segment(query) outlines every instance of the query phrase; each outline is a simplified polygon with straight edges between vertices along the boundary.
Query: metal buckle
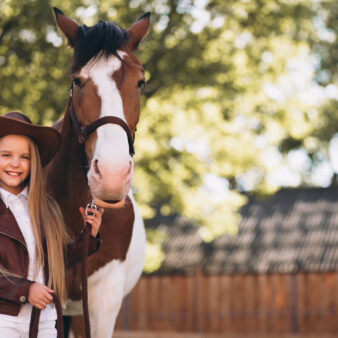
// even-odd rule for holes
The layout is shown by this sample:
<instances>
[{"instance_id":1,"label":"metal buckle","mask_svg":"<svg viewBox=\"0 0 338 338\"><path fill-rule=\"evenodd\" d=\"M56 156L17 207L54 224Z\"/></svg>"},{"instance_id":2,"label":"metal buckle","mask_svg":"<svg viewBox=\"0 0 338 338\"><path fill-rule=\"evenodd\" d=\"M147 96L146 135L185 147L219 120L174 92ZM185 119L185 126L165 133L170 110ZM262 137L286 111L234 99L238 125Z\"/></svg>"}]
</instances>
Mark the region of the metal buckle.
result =
<instances>
[{"instance_id":1,"label":"metal buckle","mask_svg":"<svg viewBox=\"0 0 338 338\"><path fill-rule=\"evenodd\" d=\"M85 214L88 215L95 215L93 214L88 212L89 207L90 208L93 209L98 210L98 208L95 204L93 199L90 203L88 203L85 209Z\"/></svg>"}]
</instances>

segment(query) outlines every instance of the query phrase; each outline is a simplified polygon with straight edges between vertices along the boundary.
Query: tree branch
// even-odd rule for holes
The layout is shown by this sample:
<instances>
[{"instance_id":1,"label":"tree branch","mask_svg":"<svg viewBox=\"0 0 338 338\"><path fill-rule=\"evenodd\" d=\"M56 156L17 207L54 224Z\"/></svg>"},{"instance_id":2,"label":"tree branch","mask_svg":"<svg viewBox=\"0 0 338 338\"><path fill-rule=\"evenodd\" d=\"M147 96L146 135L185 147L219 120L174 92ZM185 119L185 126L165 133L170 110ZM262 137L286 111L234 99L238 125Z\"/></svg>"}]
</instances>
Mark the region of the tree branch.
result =
<instances>
[{"instance_id":1,"label":"tree branch","mask_svg":"<svg viewBox=\"0 0 338 338\"><path fill-rule=\"evenodd\" d=\"M16 23L16 20L14 19L12 19L8 21L3 27L2 31L0 35L0 42L1 44L2 40L7 33L13 28L11 27L14 27Z\"/></svg>"}]
</instances>

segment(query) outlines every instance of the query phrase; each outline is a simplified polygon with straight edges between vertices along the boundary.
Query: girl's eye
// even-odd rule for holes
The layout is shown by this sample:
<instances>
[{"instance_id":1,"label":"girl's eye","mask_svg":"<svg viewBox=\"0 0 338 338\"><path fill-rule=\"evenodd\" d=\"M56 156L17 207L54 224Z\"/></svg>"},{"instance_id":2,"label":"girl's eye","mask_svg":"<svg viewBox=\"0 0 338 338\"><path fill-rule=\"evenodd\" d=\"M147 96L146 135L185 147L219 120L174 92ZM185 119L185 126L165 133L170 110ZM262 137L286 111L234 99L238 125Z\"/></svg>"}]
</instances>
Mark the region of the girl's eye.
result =
<instances>
[{"instance_id":1,"label":"girl's eye","mask_svg":"<svg viewBox=\"0 0 338 338\"><path fill-rule=\"evenodd\" d=\"M22 156L22 158L26 160L30 160L30 157L28 156Z\"/></svg>"},{"instance_id":2,"label":"girl's eye","mask_svg":"<svg viewBox=\"0 0 338 338\"><path fill-rule=\"evenodd\" d=\"M1 154L1 157L9 157L11 155L7 154Z\"/></svg>"},{"instance_id":3,"label":"girl's eye","mask_svg":"<svg viewBox=\"0 0 338 338\"><path fill-rule=\"evenodd\" d=\"M139 81L137 85L138 88L143 89L144 88L146 83L144 79L143 79Z\"/></svg>"}]
</instances>

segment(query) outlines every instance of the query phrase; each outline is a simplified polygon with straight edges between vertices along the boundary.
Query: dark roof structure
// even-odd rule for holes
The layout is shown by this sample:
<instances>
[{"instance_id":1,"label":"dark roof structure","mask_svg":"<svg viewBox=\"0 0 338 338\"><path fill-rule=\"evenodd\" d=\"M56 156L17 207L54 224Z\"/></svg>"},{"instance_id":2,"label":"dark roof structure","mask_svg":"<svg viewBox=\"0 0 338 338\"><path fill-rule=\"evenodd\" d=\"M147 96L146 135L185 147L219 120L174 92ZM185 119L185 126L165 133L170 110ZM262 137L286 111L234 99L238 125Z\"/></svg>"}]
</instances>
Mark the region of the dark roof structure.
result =
<instances>
[{"instance_id":1,"label":"dark roof structure","mask_svg":"<svg viewBox=\"0 0 338 338\"><path fill-rule=\"evenodd\" d=\"M316 188L282 189L269 199L262 202L251 201L241 209L242 219L236 236L223 235L210 243L203 242L199 234L199 229L191 222L178 216L172 223L163 223L158 227L168 235L163 246L166 257L162 266L155 274L182 273L188 274L193 273L199 265L205 273L210 274L281 273L338 271L338 187L332 188Z\"/></svg>"}]
</instances>

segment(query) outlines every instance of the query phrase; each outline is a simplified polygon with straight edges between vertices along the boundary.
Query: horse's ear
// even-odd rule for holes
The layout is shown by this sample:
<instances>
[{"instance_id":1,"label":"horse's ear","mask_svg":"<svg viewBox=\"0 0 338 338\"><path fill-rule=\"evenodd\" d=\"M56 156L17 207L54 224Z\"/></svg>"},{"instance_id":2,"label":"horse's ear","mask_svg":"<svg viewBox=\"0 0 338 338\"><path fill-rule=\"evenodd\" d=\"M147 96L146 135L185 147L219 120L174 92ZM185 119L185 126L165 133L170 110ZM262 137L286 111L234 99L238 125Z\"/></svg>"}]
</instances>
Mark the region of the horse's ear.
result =
<instances>
[{"instance_id":1,"label":"horse's ear","mask_svg":"<svg viewBox=\"0 0 338 338\"><path fill-rule=\"evenodd\" d=\"M139 18L137 22L132 25L128 30L129 36L129 46L132 51L136 49L141 41L142 41L147 34L149 30L150 22L150 12L148 12Z\"/></svg>"},{"instance_id":2,"label":"horse's ear","mask_svg":"<svg viewBox=\"0 0 338 338\"><path fill-rule=\"evenodd\" d=\"M56 19L57 24L60 29L68 40L70 46L74 47L75 39L76 32L79 26L78 24L69 18L65 16L63 12L57 8L53 7Z\"/></svg>"}]
</instances>

